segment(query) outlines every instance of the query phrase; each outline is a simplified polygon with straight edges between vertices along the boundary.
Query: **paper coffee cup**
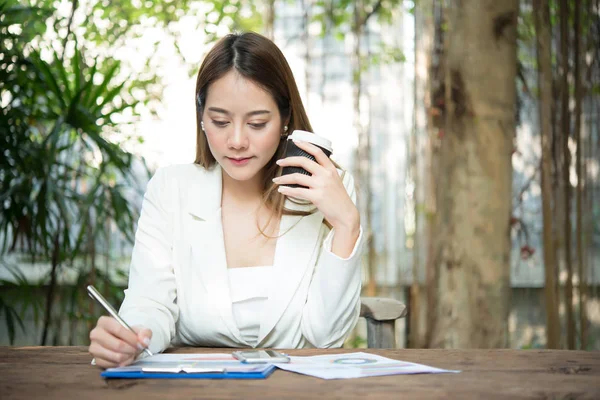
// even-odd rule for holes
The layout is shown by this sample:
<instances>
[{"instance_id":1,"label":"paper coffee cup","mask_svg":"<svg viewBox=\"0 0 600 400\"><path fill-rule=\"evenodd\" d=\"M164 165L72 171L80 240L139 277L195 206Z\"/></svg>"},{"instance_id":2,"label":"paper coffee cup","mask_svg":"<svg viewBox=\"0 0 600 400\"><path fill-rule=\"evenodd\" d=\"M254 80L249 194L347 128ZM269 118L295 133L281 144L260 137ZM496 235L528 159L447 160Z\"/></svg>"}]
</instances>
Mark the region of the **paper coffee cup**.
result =
<instances>
[{"instance_id":1,"label":"paper coffee cup","mask_svg":"<svg viewBox=\"0 0 600 400\"><path fill-rule=\"evenodd\" d=\"M313 161L316 161L315 157L301 149L293 142L294 140L306 142L310 143L320 148L328 158L332 153L332 146L331 141L323 137L307 131L299 130L295 130L292 134L288 136L287 140L285 157L289 157L300 156L308 158ZM300 167L288 167L283 167L282 175L297 173L305 175L312 176L309 172ZM302 187L304 186L293 184L283 186L291 187Z\"/></svg>"}]
</instances>

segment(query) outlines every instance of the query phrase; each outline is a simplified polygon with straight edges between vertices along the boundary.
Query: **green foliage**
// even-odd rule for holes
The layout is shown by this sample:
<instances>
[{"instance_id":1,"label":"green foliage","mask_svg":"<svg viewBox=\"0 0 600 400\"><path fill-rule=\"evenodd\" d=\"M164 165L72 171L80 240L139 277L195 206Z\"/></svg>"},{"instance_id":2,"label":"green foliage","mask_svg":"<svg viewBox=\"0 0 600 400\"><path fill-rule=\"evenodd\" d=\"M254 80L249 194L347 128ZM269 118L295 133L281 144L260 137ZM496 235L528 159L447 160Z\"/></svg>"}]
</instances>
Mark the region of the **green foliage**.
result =
<instances>
[{"instance_id":1,"label":"green foliage","mask_svg":"<svg viewBox=\"0 0 600 400\"><path fill-rule=\"evenodd\" d=\"M133 80L117 80L120 62L83 56L81 47L75 38L66 36L60 54L55 43L44 42L45 23L55 16L47 9L21 6L12 1L0 5L0 98L2 102L0 113L0 148L4 149L0 162L0 202L2 209L0 216L1 257L5 258L9 253L27 254L29 260L52 263L52 275L33 285L3 261L3 268L12 272L13 280L0 283L5 290L16 284L23 295L19 304L33 309L37 320L41 302L32 300L32 289L48 282L55 283L57 275L65 268L73 268L75 262L89 256L100 243L102 237L94 234L107 228L112 220L125 237L132 239L137 206L132 201L135 197L137 184L132 172L134 157L120 146L127 142L113 117L126 110L134 110L139 101L131 95L132 90L142 84ZM17 311L15 299L7 297L4 289L0 294L0 306L12 343L17 325L22 327L21 317L25 310ZM52 301L44 306L52 311Z\"/></svg>"},{"instance_id":2,"label":"green foliage","mask_svg":"<svg viewBox=\"0 0 600 400\"><path fill-rule=\"evenodd\" d=\"M344 342L344 347L347 348L363 348L367 347L367 340L361 336L360 335L356 335Z\"/></svg>"},{"instance_id":3,"label":"green foliage","mask_svg":"<svg viewBox=\"0 0 600 400\"><path fill-rule=\"evenodd\" d=\"M390 0L386 1L374 0L362 2L362 7L359 2L348 0L317 0L314 7L313 20L321 25L321 35L326 35L328 31L338 38L343 38L345 34L351 33L358 25L365 27L369 20L373 17L377 18L381 24L388 24L392 22L394 11L402 8L402 0Z\"/></svg>"},{"instance_id":4,"label":"green foliage","mask_svg":"<svg viewBox=\"0 0 600 400\"><path fill-rule=\"evenodd\" d=\"M207 42L214 42L219 38L218 33L219 27L225 27L230 31L260 31L263 25L262 12L261 8L264 6L265 1L259 2L251 1L229 0L222 0L220 1L212 1L207 5L211 8L207 15L207 24L204 24L204 31L207 38Z\"/></svg>"},{"instance_id":5,"label":"green foliage","mask_svg":"<svg viewBox=\"0 0 600 400\"><path fill-rule=\"evenodd\" d=\"M412 2L413 3L408 5L406 10L412 15L414 16L416 11L417 5L417 4L419 0L415 0Z\"/></svg>"},{"instance_id":6,"label":"green foliage","mask_svg":"<svg viewBox=\"0 0 600 400\"><path fill-rule=\"evenodd\" d=\"M207 36L207 43L217 40L217 28L224 26L230 31L241 30L250 30L259 31L262 26L262 9L265 1L226 0L200 1L196 0L160 1L135 1L121 2L116 6L112 6L108 0L90 2L91 6L86 11L87 18L94 18L95 24L89 27L86 36L91 41L98 45L113 43L125 37L138 36L143 35L144 30L134 30L139 26L143 26L166 29L176 39L180 37L175 25L183 16L191 16L195 17L197 30L203 29Z\"/></svg>"},{"instance_id":7,"label":"green foliage","mask_svg":"<svg viewBox=\"0 0 600 400\"><path fill-rule=\"evenodd\" d=\"M7 288L18 288L19 290L15 291L15 295L8 296L4 295L0 295L0 317L3 316L7 329L10 343L14 342L17 327L24 331L25 327L22 321L22 316L27 309L31 309L36 319L42 309L42 305L39 297L33 294L34 289L38 285L31 284L21 271L14 266L2 261L1 265L12 276L11 280L0 279L0 284L3 289L3 294L7 294ZM20 310L17 309L17 304L20 305Z\"/></svg>"},{"instance_id":8,"label":"green foliage","mask_svg":"<svg viewBox=\"0 0 600 400\"><path fill-rule=\"evenodd\" d=\"M5 303L6 300L0 296L0 316L4 315L6 325L10 342L13 343L15 336L15 325L17 325L24 331L26 330L21 319L19 315L11 305Z\"/></svg>"},{"instance_id":9,"label":"green foliage","mask_svg":"<svg viewBox=\"0 0 600 400\"><path fill-rule=\"evenodd\" d=\"M139 25L147 24L157 28L168 28L170 24L179 20L182 16L189 15L193 10L192 5L197 2L192 0L162 1L148 1L144 0L119 2L117 6L113 6L109 0L91 1L86 13L86 19L94 18L94 24L88 27L86 34L86 38L97 45L103 45L109 43L114 43L128 36ZM141 35L143 31L137 31L133 36Z\"/></svg>"},{"instance_id":10,"label":"green foliage","mask_svg":"<svg viewBox=\"0 0 600 400\"><path fill-rule=\"evenodd\" d=\"M332 34L339 40L343 40L346 33L350 32L353 15L352 1L348 0L316 0L312 18L313 22L317 22L321 27L320 31L322 37L328 34Z\"/></svg>"},{"instance_id":11,"label":"green foliage","mask_svg":"<svg viewBox=\"0 0 600 400\"><path fill-rule=\"evenodd\" d=\"M129 180L132 155L104 137L115 127L110 117L116 113L135 106L136 102L127 102L117 97L124 89L126 82L113 82L114 72L120 67L117 62L109 66L98 84L94 83L99 74L97 63L87 66L76 48L73 58L60 58L53 52L51 62L44 61L36 49L27 49L28 55L4 52L4 60L11 58L0 67L4 79L1 87L3 98L9 98L2 110L1 138L5 156L0 163L4 172L2 179L4 208L0 228L6 237L14 236L13 249L21 234L34 241L29 250L35 253L40 249L44 257L49 257L57 234L65 250L75 251L71 235L73 223L80 220L72 214L83 205L86 212L97 203L99 192L104 190L114 197L115 187L110 185L109 175L115 173ZM90 193L83 192L76 184L85 182L91 188Z\"/></svg>"},{"instance_id":12,"label":"green foliage","mask_svg":"<svg viewBox=\"0 0 600 400\"><path fill-rule=\"evenodd\" d=\"M527 44L531 45L535 44L536 34L535 35L534 17L532 8L528 7L522 6L518 17L519 19L517 27L517 36L519 40Z\"/></svg>"},{"instance_id":13,"label":"green foliage","mask_svg":"<svg viewBox=\"0 0 600 400\"><path fill-rule=\"evenodd\" d=\"M406 58L401 48L390 46L383 44L378 51L373 52L369 60L371 65L375 66L383 64L401 63L406 61Z\"/></svg>"},{"instance_id":14,"label":"green foliage","mask_svg":"<svg viewBox=\"0 0 600 400\"><path fill-rule=\"evenodd\" d=\"M376 18L380 24L391 24L395 12L403 7L401 0L363 2L361 9L358 2L347 0L317 0L315 4L315 10L312 18L320 27L321 36L332 35L339 40L344 40L348 34L356 34L356 32L363 32L371 18ZM357 82L360 78L360 72L367 70L369 67L405 61L405 56L400 48L383 43L376 49L372 50L369 59L363 59L360 63L360 71L353 71L353 81Z\"/></svg>"}]
</instances>

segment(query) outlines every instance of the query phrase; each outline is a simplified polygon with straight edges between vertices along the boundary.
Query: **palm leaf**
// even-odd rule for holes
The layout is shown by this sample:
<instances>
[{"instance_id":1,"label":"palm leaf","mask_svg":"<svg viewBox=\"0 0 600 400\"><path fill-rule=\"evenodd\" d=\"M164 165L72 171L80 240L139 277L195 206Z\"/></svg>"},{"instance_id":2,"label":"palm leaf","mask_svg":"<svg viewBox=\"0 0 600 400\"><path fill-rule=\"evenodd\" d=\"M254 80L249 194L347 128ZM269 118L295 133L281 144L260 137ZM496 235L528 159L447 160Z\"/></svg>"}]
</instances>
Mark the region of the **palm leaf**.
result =
<instances>
[{"instance_id":1,"label":"palm leaf","mask_svg":"<svg viewBox=\"0 0 600 400\"><path fill-rule=\"evenodd\" d=\"M104 76L104 79L100 85L96 86L94 90L89 94L89 99L94 101L98 98L103 94L104 94L112 80L114 76L118 70L120 65L118 62L115 62L108 70Z\"/></svg>"},{"instance_id":2,"label":"palm leaf","mask_svg":"<svg viewBox=\"0 0 600 400\"><path fill-rule=\"evenodd\" d=\"M52 66L58 71L58 72L62 80L62 83L64 88L65 94L67 99L72 99L72 92L70 88L71 83L68 77L66 68L64 67L63 63L57 62Z\"/></svg>"},{"instance_id":3,"label":"palm leaf","mask_svg":"<svg viewBox=\"0 0 600 400\"><path fill-rule=\"evenodd\" d=\"M74 92L78 92L81 88L82 76L82 67L83 61L76 41L75 44L75 53L72 59L74 79L75 83L74 88Z\"/></svg>"},{"instance_id":4,"label":"palm leaf","mask_svg":"<svg viewBox=\"0 0 600 400\"><path fill-rule=\"evenodd\" d=\"M8 331L9 341L11 345L14 343L15 335L15 323L20 327L23 332L25 332L25 328L22 319L12 306L6 303L2 297L0 297L0 314L4 313L6 326Z\"/></svg>"},{"instance_id":5,"label":"palm leaf","mask_svg":"<svg viewBox=\"0 0 600 400\"><path fill-rule=\"evenodd\" d=\"M44 79L41 83L47 86L51 91L59 102L62 107L66 107L66 103L62 92L54 75L49 65L44 61L40 57L38 53L33 53L32 56L33 63L38 70L41 74Z\"/></svg>"},{"instance_id":6,"label":"palm leaf","mask_svg":"<svg viewBox=\"0 0 600 400\"><path fill-rule=\"evenodd\" d=\"M124 82L119 85L113 88L108 92L106 94L102 102L94 108L93 108L92 112L96 114L99 114L103 107L114 100L114 98L122 92L124 87L125 87L125 82Z\"/></svg>"},{"instance_id":7,"label":"palm leaf","mask_svg":"<svg viewBox=\"0 0 600 400\"><path fill-rule=\"evenodd\" d=\"M94 97L93 92L94 94L95 90L87 90L84 92L84 96L82 96L82 102L89 110L95 106L97 97ZM87 81L93 85L94 79L96 75L98 66L98 59L94 59L94 63L91 68L89 72L89 76L87 77Z\"/></svg>"}]
</instances>

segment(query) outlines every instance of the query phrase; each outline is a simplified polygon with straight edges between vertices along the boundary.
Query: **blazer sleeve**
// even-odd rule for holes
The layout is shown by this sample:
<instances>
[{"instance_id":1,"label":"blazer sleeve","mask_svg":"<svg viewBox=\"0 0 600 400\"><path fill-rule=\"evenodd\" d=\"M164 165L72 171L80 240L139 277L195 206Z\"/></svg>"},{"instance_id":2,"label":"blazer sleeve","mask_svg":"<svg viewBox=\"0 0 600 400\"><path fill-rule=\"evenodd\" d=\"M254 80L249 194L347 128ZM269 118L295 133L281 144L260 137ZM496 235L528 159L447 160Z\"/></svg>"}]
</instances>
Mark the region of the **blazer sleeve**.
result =
<instances>
[{"instance_id":1,"label":"blazer sleeve","mask_svg":"<svg viewBox=\"0 0 600 400\"><path fill-rule=\"evenodd\" d=\"M119 313L126 322L131 326L139 325L152 330L152 336L150 350L157 353L167 348L175 334L175 327L179 315L179 311L176 301L176 281L174 273L172 252L173 228L172 218L169 210L173 210L170 198L173 191L168 188L167 170L159 169L149 182L145 193L135 238L130 267L128 287L125 291L125 299L121 306Z\"/></svg>"},{"instance_id":2,"label":"blazer sleeve","mask_svg":"<svg viewBox=\"0 0 600 400\"><path fill-rule=\"evenodd\" d=\"M302 331L304 336L313 346L321 348L336 347L341 347L345 339L355 326L358 320L360 311L361 277L361 259L364 242L363 230L361 226L359 235L351 255L344 259L334 254L331 250L335 229L331 230L323 241L314 271L302 317ZM342 179L352 201L356 204L356 192L352 176L347 171Z\"/></svg>"}]
</instances>

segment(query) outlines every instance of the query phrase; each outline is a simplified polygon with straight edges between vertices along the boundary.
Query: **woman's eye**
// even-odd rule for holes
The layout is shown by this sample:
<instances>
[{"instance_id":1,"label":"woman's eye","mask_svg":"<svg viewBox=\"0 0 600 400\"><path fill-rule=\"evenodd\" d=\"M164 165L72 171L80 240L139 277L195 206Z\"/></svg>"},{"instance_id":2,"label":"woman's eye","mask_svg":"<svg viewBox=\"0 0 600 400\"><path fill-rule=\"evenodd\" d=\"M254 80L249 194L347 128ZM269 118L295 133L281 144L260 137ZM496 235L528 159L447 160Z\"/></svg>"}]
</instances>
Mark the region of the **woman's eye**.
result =
<instances>
[{"instance_id":1,"label":"woman's eye","mask_svg":"<svg viewBox=\"0 0 600 400\"><path fill-rule=\"evenodd\" d=\"M212 120L213 124L219 127L226 127L224 126L228 125L228 123L227 121L222 121Z\"/></svg>"},{"instance_id":2,"label":"woman's eye","mask_svg":"<svg viewBox=\"0 0 600 400\"><path fill-rule=\"evenodd\" d=\"M261 129L265 127L266 126L266 122L264 123L249 123L249 127L250 126L254 129Z\"/></svg>"}]
</instances>

